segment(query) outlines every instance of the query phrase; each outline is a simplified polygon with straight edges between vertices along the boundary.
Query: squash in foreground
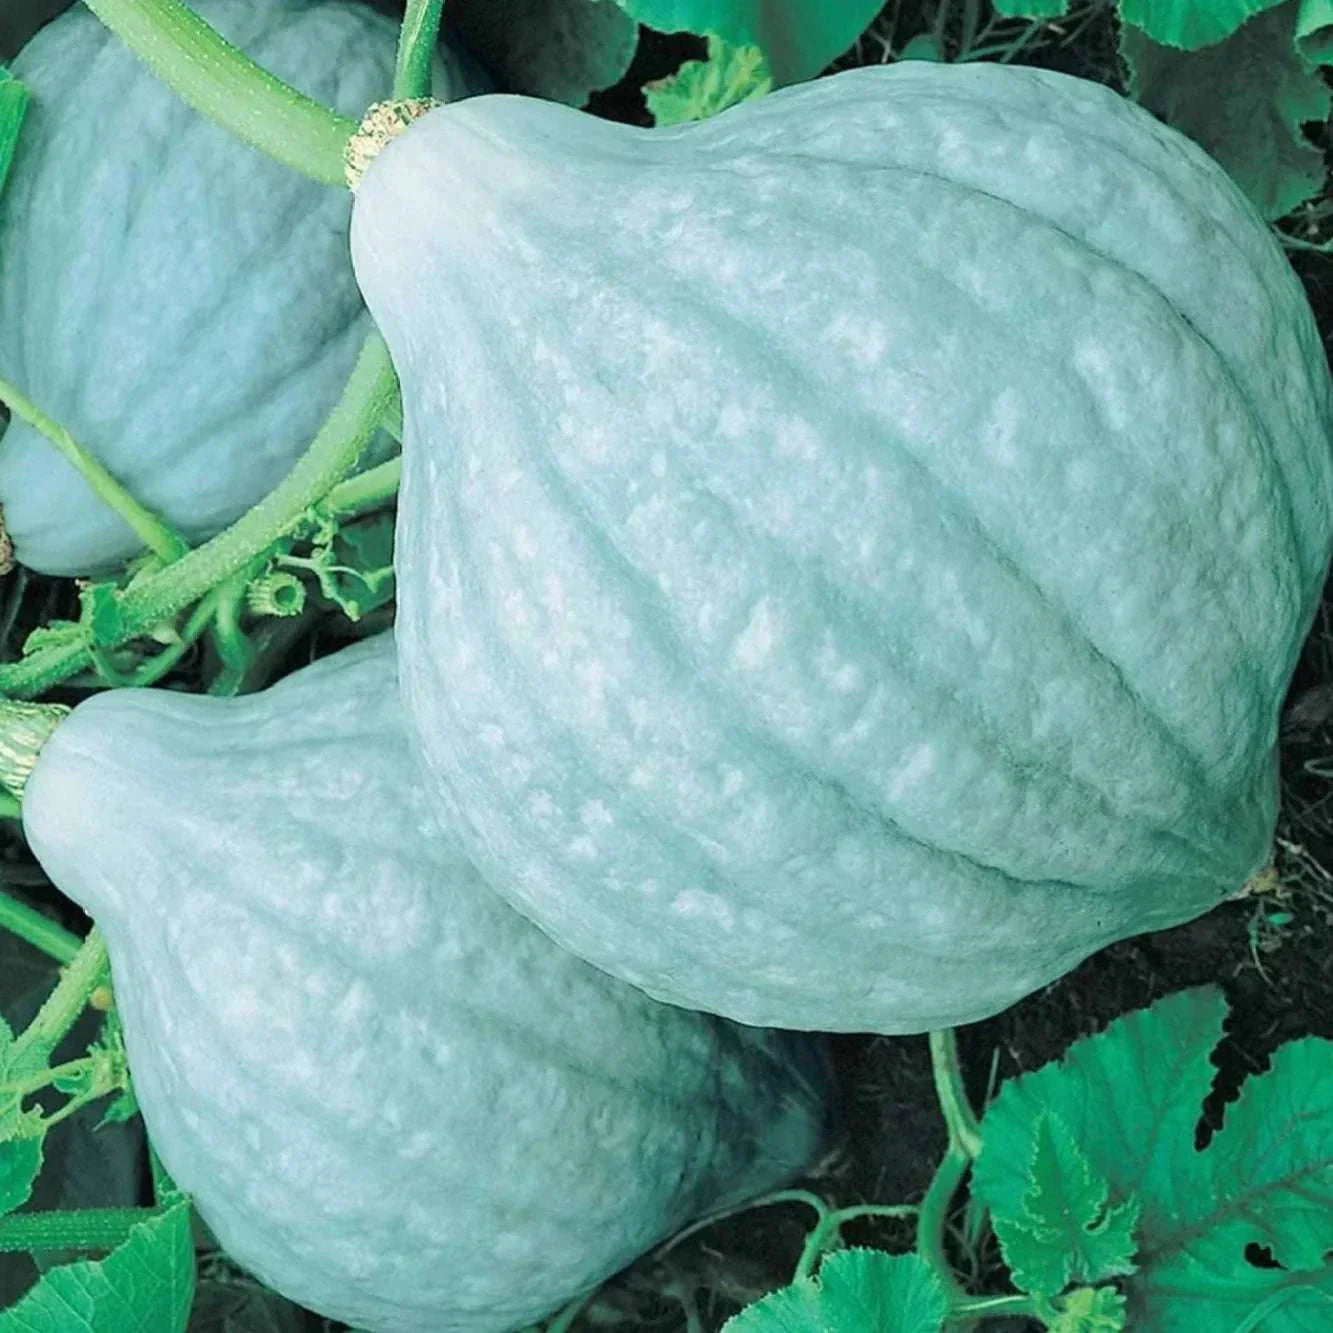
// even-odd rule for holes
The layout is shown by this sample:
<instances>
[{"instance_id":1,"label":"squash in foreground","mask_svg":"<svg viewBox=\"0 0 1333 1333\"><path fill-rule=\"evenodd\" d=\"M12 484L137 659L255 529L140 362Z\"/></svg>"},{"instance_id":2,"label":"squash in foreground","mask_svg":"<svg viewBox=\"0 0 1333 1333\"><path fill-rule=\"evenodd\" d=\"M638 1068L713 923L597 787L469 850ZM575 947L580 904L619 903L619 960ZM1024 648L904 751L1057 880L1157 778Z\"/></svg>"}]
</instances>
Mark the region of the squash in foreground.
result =
<instances>
[{"instance_id":1,"label":"squash in foreground","mask_svg":"<svg viewBox=\"0 0 1333 1333\"><path fill-rule=\"evenodd\" d=\"M401 374L407 426L397 552L404 696L440 798L484 875L559 941L653 995L757 1024L899 1033L977 1019L1007 1006L1112 940L1188 920L1236 890L1267 860L1275 820L1277 712L1319 596L1330 554L1330 386L1325 357L1303 292L1262 220L1206 154L1105 88L1043 70L911 63L839 74L667 132L628 128L533 100L493 96L430 111L369 165L353 214L357 278Z\"/></svg>"},{"instance_id":2,"label":"squash in foreground","mask_svg":"<svg viewBox=\"0 0 1333 1333\"><path fill-rule=\"evenodd\" d=\"M370 326L346 261L347 197L265 159L187 107L81 4L39 31L13 64L34 95L0 213L0 372L66 428L141 501L195 541L211 536L261 500L287 474L337 400ZM192 7L263 66L344 114L357 115L392 85L396 24L366 6L336 0L198 0ZM0 501L18 561L45 573L99 573L141 550L136 536L44 438L23 423L12 423L0 444ZM462 87L461 72L441 66L436 81L441 99Z\"/></svg>"},{"instance_id":3,"label":"squash in foreground","mask_svg":"<svg viewBox=\"0 0 1333 1333\"><path fill-rule=\"evenodd\" d=\"M95 695L58 726L40 754L23 796L24 829L57 886L94 915L106 938L138 1101L155 1148L228 1252L280 1292L326 1315L375 1331L512 1330L573 1297L697 1215L763 1191L796 1173L819 1145L821 1049L807 1037L748 1029L657 1003L562 951L482 885L452 839L434 826L399 715L392 640L385 636L318 662L262 694L229 701L147 690Z\"/></svg>"}]
</instances>

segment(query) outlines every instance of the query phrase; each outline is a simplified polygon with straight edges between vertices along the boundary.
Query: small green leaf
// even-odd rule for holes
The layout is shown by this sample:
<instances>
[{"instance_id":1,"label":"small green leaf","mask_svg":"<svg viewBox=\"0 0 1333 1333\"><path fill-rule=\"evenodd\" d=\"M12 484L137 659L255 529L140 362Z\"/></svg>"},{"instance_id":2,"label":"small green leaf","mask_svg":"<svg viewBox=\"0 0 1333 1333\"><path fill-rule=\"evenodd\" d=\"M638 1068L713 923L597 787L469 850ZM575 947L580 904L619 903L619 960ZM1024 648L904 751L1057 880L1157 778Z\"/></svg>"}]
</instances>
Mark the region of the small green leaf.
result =
<instances>
[{"instance_id":1,"label":"small green leaf","mask_svg":"<svg viewBox=\"0 0 1333 1333\"><path fill-rule=\"evenodd\" d=\"M991 0L996 13L1006 18L1042 20L1058 18L1069 12L1069 0Z\"/></svg>"},{"instance_id":2,"label":"small green leaf","mask_svg":"<svg viewBox=\"0 0 1333 1333\"><path fill-rule=\"evenodd\" d=\"M4 1020L0 1018L0 1085L19 1083L45 1067L44 1061L38 1056L25 1053L16 1041L12 1030ZM41 1113L22 1110L22 1099L20 1095L0 1092L0 1143L12 1140L37 1136L41 1133Z\"/></svg>"},{"instance_id":3,"label":"small green leaf","mask_svg":"<svg viewBox=\"0 0 1333 1333\"><path fill-rule=\"evenodd\" d=\"M81 1261L49 1270L29 1293L15 1305L0 1314L0 1333L159 1333L185 1333L194 1292L195 1270L188 1200L179 1199L148 1221L134 1226L125 1242L101 1261Z\"/></svg>"},{"instance_id":4,"label":"small green leaf","mask_svg":"<svg viewBox=\"0 0 1333 1333\"><path fill-rule=\"evenodd\" d=\"M451 27L456 27L470 49L501 77L505 86L521 93L582 107L591 93L617 83L628 70L638 44L638 25L610 0L487 0L449 0L446 11Z\"/></svg>"},{"instance_id":5,"label":"small green leaf","mask_svg":"<svg viewBox=\"0 0 1333 1333\"><path fill-rule=\"evenodd\" d=\"M1019 1215L994 1215L994 1228L1017 1287L1042 1297L1056 1297L1070 1282L1095 1283L1134 1271L1134 1228L1139 1212L1135 1200L1108 1207L1109 1185L1093 1171L1087 1159L1064 1125L1052 1115L1042 1114L1035 1123L1028 1185Z\"/></svg>"},{"instance_id":6,"label":"small green leaf","mask_svg":"<svg viewBox=\"0 0 1333 1333\"><path fill-rule=\"evenodd\" d=\"M83 641L85 634L84 626L79 622L64 620L54 620L35 628L24 639L23 652L25 656L42 650L67 647Z\"/></svg>"},{"instance_id":7,"label":"small green leaf","mask_svg":"<svg viewBox=\"0 0 1333 1333\"><path fill-rule=\"evenodd\" d=\"M43 1157L41 1135L0 1140L0 1215L14 1211L28 1201L41 1166Z\"/></svg>"},{"instance_id":8,"label":"small green leaf","mask_svg":"<svg viewBox=\"0 0 1333 1333\"><path fill-rule=\"evenodd\" d=\"M94 643L100 646L114 646L121 634L123 620L116 585L108 582L89 584L81 590L80 597L85 622L92 636Z\"/></svg>"},{"instance_id":9,"label":"small green leaf","mask_svg":"<svg viewBox=\"0 0 1333 1333\"><path fill-rule=\"evenodd\" d=\"M876 1250L853 1248L835 1252L823 1261L817 1277L799 1281L766 1297L727 1321L723 1333L826 1333L830 1330L873 1330L877 1333L939 1333L949 1310L948 1297L935 1274L918 1254L890 1255Z\"/></svg>"},{"instance_id":10,"label":"small green leaf","mask_svg":"<svg viewBox=\"0 0 1333 1333\"><path fill-rule=\"evenodd\" d=\"M1254 17L1280 4L1283 0L1120 0L1120 14L1123 22L1140 30L1155 43L1185 51L1194 51L1214 45L1228 38Z\"/></svg>"},{"instance_id":11,"label":"small green leaf","mask_svg":"<svg viewBox=\"0 0 1333 1333\"><path fill-rule=\"evenodd\" d=\"M1129 91L1140 103L1198 142L1226 169L1267 219L1282 217L1319 192L1326 177L1322 154L1304 135L1303 124L1326 120L1331 103L1328 87L1295 48L1299 4L1293 0L1250 21L1226 41L1202 51L1185 54L1158 43L1130 23L1122 26L1120 48L1129 73Z\"/></svg>"},{"instance_id":12,"label":"small green leaf","mask_svg":"<svg viewBox=\"0 0 1333 1333\"><path fill-rule=\"evenodd\" d=\"M1295 29L1296 48L1305 60L1314 65L1324 65L1333 63L1333 0L1299 0Z\"/></svg>"},{"instance_id":13,"label":"small green leaf","mask_svg":"<svg viewBox=\"0 0 1333 1333\"><path fill-rule=\"evenodd\" d=\"M4 68L0 66L0 191L2 191L7 178L29 102L29 93L26 86L12 77Z\"/></svg>"},{"instance_id":14,"label":"small green leaf","mask_svg":"<svg viewBox=\"0 0 1333 1333\"><path fill-rule=\"evenodd\" d=\"M773 80L763 53L757 46L735 46L714 35L708 37L708 59L700 61L687 61L673 76L645 86L645 99L658 127L705 119L728 108L772 90Z\"/></svg>"},{"instance_id":15,"label":"small green leaf","mask_svg":"<svg viewBox=\"0 0 1333 1333\"><path fill-rule=\"evenodd\" d=\"M734 46L757 46L764 53L777 84L788 84L815 76L852 46L883 7L879 0L730 0L616 0L633 19L661 32L685 31L701 35L714 34Z\"/></svg>"},{"instance_id":16,"label":"small green leaf","mask_svg":"<svg viewBox=\"0 0 1333 1333\"><path fill-rule=\"evenodd\" d=\"M1127 1327L1126 1303L1123 1295L1111 1287L1076 1288L1057 1301L1055 1318L1047 1320L1048 1333L1120 1333Z\"/></svg>"}]
</instances>

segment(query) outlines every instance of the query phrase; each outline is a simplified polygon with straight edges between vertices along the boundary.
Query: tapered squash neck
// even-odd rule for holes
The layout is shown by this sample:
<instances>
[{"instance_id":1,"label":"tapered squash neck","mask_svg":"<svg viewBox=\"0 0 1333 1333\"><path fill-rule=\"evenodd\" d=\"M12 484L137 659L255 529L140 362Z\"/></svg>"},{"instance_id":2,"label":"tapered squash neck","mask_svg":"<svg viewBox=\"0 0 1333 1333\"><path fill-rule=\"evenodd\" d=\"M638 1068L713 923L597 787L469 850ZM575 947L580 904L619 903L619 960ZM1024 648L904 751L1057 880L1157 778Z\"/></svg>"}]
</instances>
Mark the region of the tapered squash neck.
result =
<instances>
[{"instance_id":1,"label":"tapered squash neck","mask_svg":"<svg viewBox=\"0 0 1333 1333\"><path fill-rule=\"evenodd\" d=\"M366 113L357 132L349 139L345 153L345 171L347 186L355 193L370 165L389 143L405 131L414 121L442 104L432 97L387 100L373 104Z\"/></svg>"},{"instance_id":2,"label":"tapered squash neck","mask_svg":"<svg viewBox=\"0 0 1333 1333\"><path fill-rule=\"evenodd\" d=\"M22 800L26 783L48 739L71 710L64 705L5 700L0 702L0 784L15 797Z\"/></svg>"}]
</instances>

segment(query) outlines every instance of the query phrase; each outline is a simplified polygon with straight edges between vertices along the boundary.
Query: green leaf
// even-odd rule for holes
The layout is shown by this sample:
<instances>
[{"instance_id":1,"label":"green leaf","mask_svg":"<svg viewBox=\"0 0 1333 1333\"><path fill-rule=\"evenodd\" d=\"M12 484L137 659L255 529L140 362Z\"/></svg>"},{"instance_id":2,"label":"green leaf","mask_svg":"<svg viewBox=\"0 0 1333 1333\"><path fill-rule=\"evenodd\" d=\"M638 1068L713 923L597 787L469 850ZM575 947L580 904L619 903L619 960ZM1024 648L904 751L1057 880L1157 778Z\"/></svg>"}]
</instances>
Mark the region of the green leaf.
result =
<instances>
[{"instance_id":1,"label":"green leaf","mask_svg":"<svg viewBox=\"0 0 1333 1333\"><path fill-rule=\"evenodd\" d=\"M0 1085L17 1083L35 1074L46 1066L44 1061L36 1055L26 1054L15 1040L13 1031L4 1020L0 1018ZM0 1143L37 1136L41 1133L41 1119L39 1111L23 1111L21 1095L0 1093Z\"/></svg>"},{"instance_id":2,"label":"green leaf","mask_svg":"<svg viewBox=\"0 0 1333 1333\"><path fill-rule=\"evenodd\" d=\"M1050 1114L1037 1117L1029 1166L1029 1182L1018 1216L996 1216L993 1224L1016 1285L1022 1290L1044 1297L1055 1297L1073 1281L1095 1283L1134 1271L1134 1228L1139 1211L1136 1199L1108 1207L1109 1185L1098 1175L1064 1125Z\"/></svg>"},{"instance_id":3,"label":"green leaf","mask_svg":"<svg viewBox=\"0 0 1333 1333\"><path fill-rule=\"evenodd\" d=\"M943 1327L950 1303L938 1278L918 1254L891 1255L875 1250L855 1248L835 1252L823 1261L817 1277L804 1279L765 1297L724 1324L724 1333L826 1333L830 1330L873 1330L877 1333L935 1333Z\"/></svg>"},{"instance_id":4,"label":"green leaf","mask_svg":"<svg viewBox=\"0 0 1333 1333\"><path fill-rule=\"evenodd\" d=\"M1047 1322L1048 1333L1119 1333L1127 1327L1126 1301L1123 1295L1111 1287L1081 1287L1070 1292L1056 1303L1056 1316Z\"/></svg>"},{"instance_id":5,"label":"green leaf","mask_svg":"<svg viewBox=\"0 0 1333 1333\"><path fill-rule=\"evenodd\" d=\"M1140 30L1156 43L1186 51L1195 51L1226 40L1249 20L1279 4L1283 0L1120 0L1121 21Z\"/></svg>"},{"instance_id":6,"label":"green leaf","mask_svg":"<svg viewBox=\"0 0 1333 1333\"><path fill-rule=\"evenodd\" d=\"M122 615L116 584L108 582L91 583L80 590L80 598L84 622L90 631L94 643L103 646L113 646L121 635Z\"/></svg>"},{"instance_id":7,"label":"green leaf","mask_svg":"<svg viewBox=\"0 0 1333 1333\"><path fill-rule=\"evenodd\" d=\"M329 577L321 580L321 589L354 622L393 599L395 589L393 559L395 521L392 512L382 512L345 524L338 529L330 547Z\"/></svg>"},{"instance_id":8,"label":"green leaf","mask_svg":"<svg viewBox=\"0 0 1333 1333\"><path fill-rule=\"evenodd\" d=\"M611 0L455 0L448 0L447 13L451 27L457 28L470 48L515 91L580 107L592 92L616 84L628 70L638 44L638 25Z\"/></svg>"},{"instance_id":9,"label":"green leaf","mask_svg":"<svg viewBox=\"0 0 1333 1333\"><path fill-rule=\"evenodd\" d=\"M1069 12L1069 0L993 0L993 9L1000 15L1007 18L1040 20L1060 17Z\"/></svg>"},{"instance_id":10,"label":"green leaf","mask_svg":"<svg viewBox=\"0 0 1333 1333\"><path fill-rule=\"evenodd\" d=\"M1295 41L1297 49L1304 59L1315 65L1333 64L1333 0L1299 0L1295 29Z\"/></svg>"},{"instance_id":11,"label":"green leaf","mask_svg":"<svg viewBox=\"0 0 1333 1333\"><path fill-rule=\"evenodd\" d=\"M195 1270L188 1200L181 1198L148 1221L135 1226L126 1241L101 1261L81 1261L51 1269L23 1299L0 1315L0 1333L145 1333L184 1333L194 1292Z\"/></svg>"},{"instance_id":12,"label":"green leaf","mask_svg":"<svg viewBox=\"0 0 1333 1333\"><path fill-rule=\"evenodd\" d=\"M0 1140L0 1216L13 1211L28 1201L42 1163L42 1137L38 1135Z\"/></svg>"},{"instance_id":13,"label":"green leaf","mask_svg":"<svg viewBox=\"0 0 1333 1333\"><path fill-rule=\"evenodd\" d=\"M4 68L0 66L0 192L6 181L30 99L27 87L13 78Z\"/></svg>"},{"instance_id":14,"label":"green leaf","mask_svg":"<svg viewBox=\"0 0 1333 1333\"><path fill-rule=\"evenodd\" d=\"M1120 48L1129 73L1129 91L1139 102L1202 145L1231 175L1267 219L1282 217L1319 192L1326 175L1321 152L1303 136L1303 123L1324 121L1330 110L1330 93L1322 80L1295 48L1299 4L1294 0L1249 22L1225 42L1188 55L1159 44L1131 25L1122 26Z\"/></svg>"},{"instance_id":15,"label":"green leaf","mask_svg":"<svg viewBox=\"0 0 1333 1333\"><path fill-rule=\"evenodd\" d=\"M1209 1056L1220 1038L1226 1003L1214 987L1178 994L1112 1024L1104 1033L1072 1046L1064 1061L1006 1083L982 1120L983 1147L973 1178L974 1193L999 1220L1019 1217L1024 1206L1034 1129L1042 1114L1059 1117L1095 1172L1107 1182L1112 1205L1139 1198L1139 1272L1127 1283L1129 1328L1260 1330L1264 1333L1300 1333L1328 1326L1333 1309L1333 1271L1324 1258L1333 1248L1333 1043L1310 1037L1279 1049L1268 1071L1247 1081L1206 1151L1195 1150L1194 1133L1214 1072ZM1272 1262L1255 1262L1264 1249Z\"/></svg>"},{"instance_id":16,"label":"green leaf","mask_svg":"<svg viewBox=\"0 0 1333 1333\"><path fill-rule=\"evenodd\" d=\"M813 77L854 44L883 6L879 0L730 0L616 0L637 21L662 32L686 31L702 35L714 34L734 46L757 45L764 53L777 83L786 84Z\"/></svg>"},{"instance_id":17,"label":"green leaf","mask_svg":"<svg viewBox=\"0 0 1333 1333\"><path fill-rule=\"evenodd\" d=\"M708 59L700 61L687 61L673 76L647 85L644 91L647 105L659 127L705 119L730 107L772 90L773 80L763 53L757 46L734 46L711 34L708 39Z\"/></svg>"}]
</instances>

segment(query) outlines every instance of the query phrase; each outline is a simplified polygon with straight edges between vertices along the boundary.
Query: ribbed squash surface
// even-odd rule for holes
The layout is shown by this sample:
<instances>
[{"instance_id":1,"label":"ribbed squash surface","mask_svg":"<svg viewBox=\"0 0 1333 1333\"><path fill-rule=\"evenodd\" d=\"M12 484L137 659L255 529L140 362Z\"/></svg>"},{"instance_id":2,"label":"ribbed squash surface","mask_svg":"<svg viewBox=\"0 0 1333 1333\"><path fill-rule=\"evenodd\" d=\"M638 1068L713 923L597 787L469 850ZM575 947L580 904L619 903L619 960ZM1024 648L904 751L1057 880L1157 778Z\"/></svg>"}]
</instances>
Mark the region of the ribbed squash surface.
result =
<instances>
[{"instance_id":1,"label":"ribbed squash surface","mask_svg":"<svg viewBox=\"0 0 1333 1333\"><path fill-rule=\"evenodd\" d=\"M1328 367L1303 292L1261 219L1203 152L1104 88L1041 70L908 63L841 74L666 133L636 130L523 99L490 97L431 112L371 165L353 215L353 253L362 289L400 369L408 424L398 554L404 693L442 804L459 812L466 846L495 884L559 940L655 995L758 1023L903 1032L974 1019L1007 1005L1110 941L1203 913L1265 862L1274 825L1277 713L1329 563L1332 466Z\"/></svg>"},{"instance_id":2,"label":"ribbed squash surface","mask_svg":"<svg viewBox=\"0 0 1333 1333\"><path fill-rule=\"evenodd\" d=\"M161 691L120 691L92 697L59 726L34 769L24 800L24 830L54 882L95 917L107 940L136 1092L154 1146L229 1253L279 1291L321 1312L379 1333L499 1333L528 1323L640 1254L693 1216L765 1190L799 1170L817 1146L823 1122L821 1050L807 1038L746 1028L658 1003L563 952L485 887L426 801L397 700L392 641L384 636L317 663L262 694L228 701Z\"/></svg>"}]
</instances>

